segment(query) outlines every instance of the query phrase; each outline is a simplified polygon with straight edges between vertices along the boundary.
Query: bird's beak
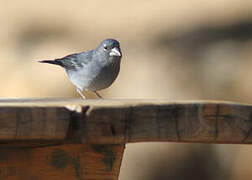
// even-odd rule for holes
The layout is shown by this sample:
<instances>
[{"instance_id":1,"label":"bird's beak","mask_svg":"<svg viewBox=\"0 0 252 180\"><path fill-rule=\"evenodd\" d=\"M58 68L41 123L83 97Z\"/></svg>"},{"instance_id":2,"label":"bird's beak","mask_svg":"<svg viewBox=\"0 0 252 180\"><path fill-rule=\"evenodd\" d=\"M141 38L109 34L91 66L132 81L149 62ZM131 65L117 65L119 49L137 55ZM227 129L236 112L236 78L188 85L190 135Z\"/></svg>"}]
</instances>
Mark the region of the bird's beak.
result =
<instances>
[{"instance_id":1,"label":"bird's beak","mask_svg":"<svg viewBox=\"0 0 252 180\"><path fill-rule=\"evenodd\" d=\"M121 54L119 48L115 47L113 48L112 48L109 54L111 56L121 56Z\"/></svg>"}]
</instances>

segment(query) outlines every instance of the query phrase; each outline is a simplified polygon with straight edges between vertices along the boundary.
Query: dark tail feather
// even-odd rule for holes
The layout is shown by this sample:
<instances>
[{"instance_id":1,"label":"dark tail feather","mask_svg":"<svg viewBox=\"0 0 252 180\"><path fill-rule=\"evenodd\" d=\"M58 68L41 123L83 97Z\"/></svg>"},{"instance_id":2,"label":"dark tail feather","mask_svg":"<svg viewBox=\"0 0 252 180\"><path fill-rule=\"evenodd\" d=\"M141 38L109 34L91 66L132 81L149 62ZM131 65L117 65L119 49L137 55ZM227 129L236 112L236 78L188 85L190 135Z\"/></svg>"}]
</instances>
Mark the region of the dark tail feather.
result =
<instances>
[{"instance_id":1,"label":"dark tail feather","mask_svg":"<svg viewBox=\"0 0 252 180\"><path fill-rule=\"evenodd\" d=\"M56 65L63 66L63 65L61 61L56 59L57 60L45 60L39 61L37 62L43 63L47 63Z\"/></svg>"}]
</instances>

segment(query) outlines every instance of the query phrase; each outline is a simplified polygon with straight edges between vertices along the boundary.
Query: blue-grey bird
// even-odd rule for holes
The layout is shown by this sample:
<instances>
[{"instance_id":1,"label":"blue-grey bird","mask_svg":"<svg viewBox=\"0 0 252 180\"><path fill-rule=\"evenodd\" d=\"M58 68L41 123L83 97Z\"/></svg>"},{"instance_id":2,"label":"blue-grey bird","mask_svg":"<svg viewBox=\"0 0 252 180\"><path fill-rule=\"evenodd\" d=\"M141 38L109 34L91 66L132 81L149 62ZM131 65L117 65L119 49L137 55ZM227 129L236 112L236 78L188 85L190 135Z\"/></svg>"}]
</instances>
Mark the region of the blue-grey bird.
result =
<instances>
[{"instance_id":1,"label":"blue-grey bird","mask_svg":"<svg viewBox=\"0 0 252 180\"><path fill-rule=\"evenodd\" d=\"M86 99L82 92L84 90L91 91L95 93L99 98L103 98L96 92L99 90L104 89L110 86L114 82L117 77L120 70L120 65L122 54L120 49L120 45L118 41L114 39L107 39L102 41L99 46L95 49L78 53L72 54L59 59L51 60L44 60L38 62L53 64L61 66L65 69L70 80L76 87L78 92L84 100Z\"/></svg>"}]
</instances>

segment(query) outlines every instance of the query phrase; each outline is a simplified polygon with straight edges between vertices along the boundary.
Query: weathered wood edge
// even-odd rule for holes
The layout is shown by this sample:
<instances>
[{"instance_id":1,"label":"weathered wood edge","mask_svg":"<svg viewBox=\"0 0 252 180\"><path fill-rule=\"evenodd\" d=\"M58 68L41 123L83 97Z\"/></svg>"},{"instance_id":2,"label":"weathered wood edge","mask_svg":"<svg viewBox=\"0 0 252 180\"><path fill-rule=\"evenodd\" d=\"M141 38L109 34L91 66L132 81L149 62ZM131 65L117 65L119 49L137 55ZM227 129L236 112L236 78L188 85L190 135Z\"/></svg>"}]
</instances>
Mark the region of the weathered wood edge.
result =
<instances>
[{"instance_id":1,"label":"weathered wood edge","mask_svg":"<svg viewBox=\"0 0 252 180\"><path fill-rule=\"evenodd\" d=\"M211 143L240 144L248 144L252 142L251 132L252 130L252 106L248 104L220 101L198 101L176 102L169 102L165 100L90 100L85 102L77 100L39 100L0 100L0 138L1 144L20 143L20 144L30 142L33 144L39 143L46 144L80 143L103 144L122 144L136 142L170 142ZM19 114L10 118L8 114L14 113ZM15 121L15 125L10 126L11 121ZM47 125L41 126L43 121L47 122ZM7 134L3 133L3 128Z\"/></svg>"}]
</instances>

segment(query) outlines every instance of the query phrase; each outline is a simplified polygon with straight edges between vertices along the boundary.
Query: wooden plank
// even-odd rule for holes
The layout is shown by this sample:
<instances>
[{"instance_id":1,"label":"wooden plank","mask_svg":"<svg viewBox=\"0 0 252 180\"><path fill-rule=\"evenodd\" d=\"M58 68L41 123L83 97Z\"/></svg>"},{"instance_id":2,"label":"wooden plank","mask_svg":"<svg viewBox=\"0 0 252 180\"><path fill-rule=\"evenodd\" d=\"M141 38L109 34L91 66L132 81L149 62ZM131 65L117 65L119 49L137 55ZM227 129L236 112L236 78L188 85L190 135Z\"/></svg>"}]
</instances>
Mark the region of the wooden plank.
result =
<instances>
[{"instance_id":1,"label":"wooden plank","mask_svg":"<svg viewBox=\"0 0 252 180\"><path fill-rule=\"evenodd\" d=\"M67 145L51 146L35 148L0 148L0 179L9 180L26 180L28 179L45 180L51 179L56 180L65 180L63 179L72 180L117 180L118 176L122 157L124 149L124 145L97 145L69 144Z\"/></svg>"},{"instance_id":2,"label":"wooden plank","mask_svg":"<svg viewBox=\"0 0 252 180\"><path fill-rule=\"evenodd\" d=\"M49 179L66 179L105 180L109 179L114 180L118 178L125 143L154 141L177 142L230 143L234 143L247 144L252 142L252 105L228 102L208 101L186 102L171 102L156 100L89 100L85 101L75 100L67 100L23 99L1 99L0 105L0 179L36 179L40 180Z\"/></svg>"},{"instance_id":3,"label":"wooden plank","mask_svg":"<svg viewBox=\"0 0 252 180\"><path fill-rule=\"evenodd\" d=\"M49 107L51 108L43 107L25 107L20 106L16 107L0 107L0 140L19 140L42 139L47 140L58 139L64 139L69 125L69 120L71 119L69 111L65 108L61 107Z\"/></svg>"},{"instance_id":4,"label":"wooden plank","mask_svg":"<svg viewBox=\"0 0 252 180\"><path fill-rule=\"evenodd\" d=\"M227 102L210 101L186 102L178 102L174 103L165 101L151 100L89 100L85 101L75 100L41 100L37 99L23 100L5 100L0 101L0 141L4 144L21 142L42 142L44 141L58 143L80 143L103 144L123 144L133 142L156 141L219 143L239 143L243 144L252 142L251 128L252 126L252 105Z\"/></svg>"},{"instance_id":5,"label":"wooden plank","mask_svg":"<svg viewBox=\"0 0 252 180\"><path fill-rule=\"evenodd\" d=\"M136 105L128 107L95 107L89 112L85 118L85 131L83 128L82 142L107 143L117 143L142 142L155 141L178 142L190 142L213 143L251 143L252 141L251 131L252 125L252 106L247 105L219 102L221 103L208 103L210 102L196 103L184 103L164 104L158 105L154 104L144 105Z\"/></svg>"}]
</instances>

